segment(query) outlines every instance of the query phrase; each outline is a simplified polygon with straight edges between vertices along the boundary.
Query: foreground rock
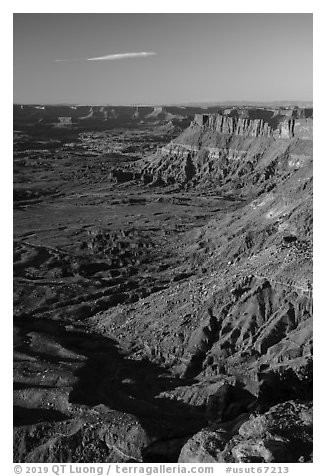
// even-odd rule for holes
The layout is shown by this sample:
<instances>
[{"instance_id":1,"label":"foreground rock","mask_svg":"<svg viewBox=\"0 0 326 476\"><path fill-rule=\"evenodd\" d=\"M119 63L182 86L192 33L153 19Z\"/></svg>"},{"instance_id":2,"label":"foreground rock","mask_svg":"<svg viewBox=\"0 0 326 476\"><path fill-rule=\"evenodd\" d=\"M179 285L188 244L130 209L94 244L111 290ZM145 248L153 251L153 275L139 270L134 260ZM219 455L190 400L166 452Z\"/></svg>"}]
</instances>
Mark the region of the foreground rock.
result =
<instances>
[{"instance_id":1,"label":"foreground rock","mask_svg":"<svg viewBox=\"0 0 326 476\"><path fill-rule=\"evenodd\" d=\"M113 411L107 411L100 407L78 418L54 424L40 424L33 426L23 426L16 429L15 436L15 451L14 458L16 462L37 462L41 463L66 462L75 462L86 463L91 461L95 463L106 462L142 462L142 451L151 441L148 435L137 419L130 415Z\"/></svg>"},{"instance_id":2,"label":"foreground rock","mask_svg":"<svg viewBox=\"0 0 326 476\"><path fill-rule=\"evenodd\" d=\"M228 426L228 432L223 424L203 430L190 439L182 449L179 458L179 463L213 463L221 463L225 462L242 463L260 462L269 463L282 463L305 462L311 461L312 443L312 404L294 401L289 401L272 407L267 413L259 415L252 415L239 428L239 420Z\"/></svg>"}]
</instances>

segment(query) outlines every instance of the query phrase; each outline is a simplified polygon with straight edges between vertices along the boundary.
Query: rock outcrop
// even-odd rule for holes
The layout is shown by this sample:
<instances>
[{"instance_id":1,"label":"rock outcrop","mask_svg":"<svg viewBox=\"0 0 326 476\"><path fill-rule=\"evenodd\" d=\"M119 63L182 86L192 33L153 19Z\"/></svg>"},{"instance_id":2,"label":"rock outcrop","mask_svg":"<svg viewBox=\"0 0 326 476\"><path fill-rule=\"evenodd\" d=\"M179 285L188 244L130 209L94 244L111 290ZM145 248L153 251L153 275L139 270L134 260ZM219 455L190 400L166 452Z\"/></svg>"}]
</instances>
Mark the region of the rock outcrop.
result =
<instances>
[{"instance_id":1,"label":"rock outcrop","mask_svg":"<svg viewBox=\"0 0 326 476\"><path fill-rule=\"evenodd\" d=\"M270 123L261 118L253 119L248 118L217 114L196 114L190 126L192 128L198 127L216 132L220 134L229 134L248 137L257 137L261 136L288 139L295 137L303 139L312 139L312 119L301 118L296 120L293 116L293 112L291 112L291 117L280 115L278 121L270 121Z\"/></svg>"},{"instance_id":2,"label":"rock outcrop","mask_svg":"<svg viewBox=\"0 0 326 476\"><path fill-rule=\"evenodd\" d=\"M189 127L175 139L152 155L148 157L139 163L143 174L148 182L148 177L152 177L153 182L159 180L163 185L176 184L186 187L211 188L222 193L232 194L243 197L257 195L273 187L276 181L280 179L286 172L302 166L312 159L312 118L293 118L293 110L290 117L282 115L271 117L268 121L261 118L245 118L238 116L215 114L196 114ZM190 162L192 171L191 175L187 172Z\"/></svg>"},{"instance_id":3,"label":"rock outcrop","mask_svg":"<svg viewBox=\"0 0 326 476\"><path fill-rule=\"evenodd\" d=\"M178 463L246 463L250 462L263 463L282 463L311 462L312 442L312 427L313 421L311 404L306 402L290 401L274 406L266 413L259 415L251 415L248 420L241 424L241 419L246 418L245 414L229 425L220 425L203 430L189 439L181 451Z\"/></svg>"},{"instance_id":4,"label":"rock outcrop","mask_svg":"<svg viewBox=\"0 0 326 476\"><path fill-rule=\"evenodd\" d=\"M268 123L263 121L263 119L258 119L252 120L244 118L238 118L225 115L203 114L196 114L190 127L203 127L222 134L231 134L245 136L251 136L256 137L261 135L266 136L272 136L272 130Z\"/></svg>"},{"instance_id":5,"label":"rock outcrop","mask_svg":"<svg viewBox=\"0 0 326 476\"><path fill-rule=\"evenodd\" d=\"M35 426L22 426L15 434L16 441L14 458L16 462L33 462L37 461L41 463L68 462L88 463L91 461L95 463L112 462L142 462L142 451L151 443L151 439L136 418L125 413L110 411L101 405L89 412L84 414L77 418L56 423L55 426L45 423L40 423ZM43 443L36 439L37 434L42 435ZM33 441L37 440L37 446Z\"/></svg>"}]
</instances>

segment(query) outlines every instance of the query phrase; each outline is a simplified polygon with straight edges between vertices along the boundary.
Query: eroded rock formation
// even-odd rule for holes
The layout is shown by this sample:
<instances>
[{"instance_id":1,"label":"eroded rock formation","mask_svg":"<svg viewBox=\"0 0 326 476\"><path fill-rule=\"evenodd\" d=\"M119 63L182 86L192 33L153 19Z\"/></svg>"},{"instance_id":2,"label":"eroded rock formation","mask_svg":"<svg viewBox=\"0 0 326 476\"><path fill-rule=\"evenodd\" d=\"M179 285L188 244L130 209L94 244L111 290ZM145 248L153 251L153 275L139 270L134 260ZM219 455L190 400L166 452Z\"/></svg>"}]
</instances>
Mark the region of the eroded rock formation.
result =
<instances>
[{"instance_id":1,"label":"eroded rock formation","mask_svg":"<svg viewBox=\"0 0 326 476\"><path fill-rule=\"evenodd\" d=\"M142 173L155 179L159 178L165 184L183 184L188 186L211 187L225 193L243 196L254 195L272 187L276 177L281 178L287 172L312 159L312 118L296 119L292 117L278 116L277 120L272 119L268 122L263 119L251 119L234 116L215 114L197 114L189 127L175 139L142 162ZM190 177L186 170L190 160L193 172Z\"/></svg>"}]
</instances>

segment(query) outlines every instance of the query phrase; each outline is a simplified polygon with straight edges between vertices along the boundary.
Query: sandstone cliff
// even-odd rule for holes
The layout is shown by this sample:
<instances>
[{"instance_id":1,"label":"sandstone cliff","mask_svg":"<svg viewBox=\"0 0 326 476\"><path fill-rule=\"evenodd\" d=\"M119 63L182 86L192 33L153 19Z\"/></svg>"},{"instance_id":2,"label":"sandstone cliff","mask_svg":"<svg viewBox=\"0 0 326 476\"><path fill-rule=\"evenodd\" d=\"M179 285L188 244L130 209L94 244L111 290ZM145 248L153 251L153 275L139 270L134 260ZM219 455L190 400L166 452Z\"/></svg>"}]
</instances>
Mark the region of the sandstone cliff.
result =
<instances>
[{"instance_id":1,"label":"sandstone cliff","mask_svg":"<svg viewBox=\"0 0 326 476\"><path fill-rule=\"evenodd\" d=\"M246 117L237 117L228 115L214 114L196 114L190 126L191 128L195 128L199 127L208 130L214 131L221 134L230 134L239 136L254 137L260 137L258 136L281 138L289 139L295 137L303 139L312 139L312 119L301 118L297 119L293 118L296 114L292 111L290 116L278 115L278 120L268 122L261 118L253 119Z\"/></svg>"},{"instance_id":2,"label":"sandstone cliff","mask_svg":"<svg viewBox=\"0 0 326 476\"><path fill-rule=\"evenodd\" d=\"M210 187L217 192L239 195L243 197L258 194L273 187L276 180L284 174L286 170L290 171L307 163L312 157L312 118L295 119L278 115L270 118L268 122L260 118L252 119L216 114L197 114L188 128L181 133L178 137L139 164L147 182L151 180L163 184L177 184L184 187Z\"/></svg>"},{"instance_id":3,"label":"sandstone cliff","mask_svg":"<svg viewBox=\"0 0 326 476\"><path fill-rule=\"evenodd\" d=\"M261 135L266 136L271 136L272 132L271 127L261 119L252 120L245 118L239 118L223 115L196 114L190 127L196 128L197 127L203 127L222 134L231 134L245 136L252 136L256 137Z\"/></svg>"}]
</instances>

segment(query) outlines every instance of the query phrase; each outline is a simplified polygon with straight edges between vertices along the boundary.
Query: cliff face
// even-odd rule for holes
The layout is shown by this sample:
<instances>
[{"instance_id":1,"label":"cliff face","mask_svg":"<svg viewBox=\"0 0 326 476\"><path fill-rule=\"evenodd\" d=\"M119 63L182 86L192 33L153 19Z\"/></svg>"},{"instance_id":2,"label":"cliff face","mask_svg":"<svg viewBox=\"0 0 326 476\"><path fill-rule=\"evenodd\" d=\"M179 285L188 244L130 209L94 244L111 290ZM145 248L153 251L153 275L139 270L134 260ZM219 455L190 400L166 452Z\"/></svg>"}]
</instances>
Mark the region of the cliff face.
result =
<instances>
[{"instance_id":1,"label":"cliff face","mask_svg":"<svg viewBox=\"0 0 326 476\"><path fill-rule=\"evenodd\" d=\"M245 118L239 118L221 115L196 114L190 127L196 128L197 127L206 128L221 134L231 134L236 135L257 137L258 136L271 136L272 132L271 127L261 119L252 120Z\"/></svg>"},{"instance_id":2,"label":"cliff face","mask_svg":"<svg viewBox=\"0 0 326 476\"><path fill-rule=\"evenodd\" d=\"M300 118L301 119L296 119L294 124L293 131L294 137L298 137L304 140L312 140L313 138L313 123L312 119Z\"/></svg>"},{"instance_id":3,"label":"cliff face","mask_svg":"<svg viewBox=\"0 0 326 476\"><path fill-rule=\"evenodd\" d=\"M263 119L251 119L244 117L234 117L226 115L214 114L196 114L190 126L194 129L198 127L216 132L222 134L229 134L248 137L260 137L258 136L281 138L289 139L295 137L312 139L312 119L301 118L296 120L293 116L294 114L291 110L291 117L279 115L281 119L276 126L274 120L274 127Z\"/></svg>"},{"instance_id":4,"label":"cliff face","mask_svg":"<svg viewBox=\"0 0 326 476\"><path fill-rule=\"evenodd\" d=\"M239 195L245 197L261 193L274 187L277 181L286 171L290 172L306 164L312 159L312 126L313 122L311 118L303 118L295 119L293 111L286 115L274 114L267 120L260 118L248 118L217 114L196 114L189 127L181 133L178 137L141 163L142 171L146 176L146 180L158 181L163 184L177 184L184 187L199 187L211 188L217 192ZM191 162L193 172L190 177L186 170Z\"/></svg>"}]
</instances>

